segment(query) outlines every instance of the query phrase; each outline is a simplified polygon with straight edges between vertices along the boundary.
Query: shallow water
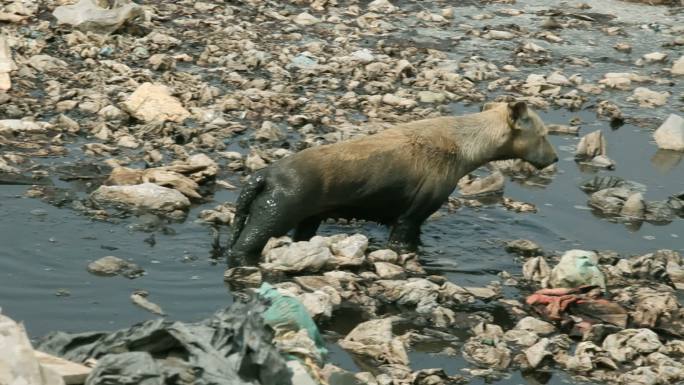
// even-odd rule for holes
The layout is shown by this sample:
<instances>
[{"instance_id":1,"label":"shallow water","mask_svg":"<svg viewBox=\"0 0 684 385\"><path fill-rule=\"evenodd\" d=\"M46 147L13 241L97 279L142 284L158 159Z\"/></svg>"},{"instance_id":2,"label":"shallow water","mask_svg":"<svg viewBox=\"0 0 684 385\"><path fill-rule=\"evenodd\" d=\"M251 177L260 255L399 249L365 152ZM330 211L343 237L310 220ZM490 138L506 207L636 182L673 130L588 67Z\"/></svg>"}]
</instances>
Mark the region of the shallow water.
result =
<instances>
[{"instance_id":1,"label":"shallow water","mask_svg":"<svg viewBox=\"0 0 684 385\"><path fill-rule=\"evenodd\" d=\"M212 231L209 227L195 221L200 210L235 199L235 191L217 190L212 201L193 208L185 222L167 224L173 233L161 231L145 232L134 230L135 218L114 223L93 221L70 209L53 207L36 199L22 197L28 186L0 186L0 303L3 313L24 322L31 336L35 338L55 329L72 332L122 328L154 316L132 304L128 296L136 289L148 290L152 301L159 304L173 320L198 320L231 303L232 299L222 279L224 264L211 258ZM544 188L526 186L510 181L506 185L505 196L535 204L539 211L535 214L512 213L499 206L487 206L480 209L463 208L453 213L444 210L423 227L422 259L431 271L445 274L451 281L464 286L484 285L500 278L496 275L503 270L520 275L521 266L502 247L503 241L519 238L532 239L550 253L576 248L615 250L626 256L667 248L684 252L684 220L678 219L667 225L643 224L639 227L631 227L599 217L586 207L588 196L577 187L581 182L597 174L614 175L646 185L645 200L659 200L684 190L684 171L681 154L658 151L651 138L651 130L627 124L614 131L606 120L597 120L592 110L578 111L552 110L540 113L546 122L564 124L577 115L583 120L581 135L600 129L606 135L609 156L618 163L615 171L581 170L573 159L573 150L579 138L571 136L554 136L550 139L559 151L558 175ZM630 64L644 53L660 50L676 55L672 48L660 48L666 37L640 25L647 22L675 25L682 22L682 16L665 16L667 8L642 6L612 1L588 1L595 8L587 12L608 13L619 12L617 22L630 33L628 37L610 37L598 31L563 30L558 33L573 44L556 45L533 39L536 43L552 50L553 64L542 67L522 68L522 73L510 75L523 79L530 73L546 74L563 67L561 59L567 55L586 56L595 61L594 67L567 67L564 74L582 73L587 81L596 82L606 72L634 71L662 75L664 64L638 68ZM533 12L549 8L548 2L526 0L514 5L492 5L486 8L471 6L458 7L456 25L462 21L477 27L515 22L521 25L536 25L542 18ZM651 89L668 90L672 93L667 106L651 110L634 108L624 100L632 92L610 92L599 97L617 101L627 116L651 117L658 121L683 108L679 96L684 90L680 82L675 84L647 85ZM134 280L118 277L97 277L86 272L87 263L107 255L113 255L131 260L146 269L147 275ZM501 65L509 61L514 42L494 42L472 37L452 48L450 54L455 58L478 54ZM435 355L429 348L411 354L413 368L443 367L448 373L457 374L467 365L460 356ZM321 227L322 234L362 232L370 237L375 247L381 247L387 236L385 228L372 224L341 225L328 224ZM496 16L492 19L477 21L469 19L467 15L494 11L501 8L522 8L529 13L515 18ZM421 41L441 44L443 38L463 32L424 28L417 31ZM353 370L355 365L348 355L331 342L331 362ZM498 382L503 384L540 383L515 372ZM610 48L618 41L628 41L635 47L631 54L620 54ZM45 160L55 165L72 162L80 156L74 145L70 157ZM455 104L450 109L456 114L479 110L479 106ZM546 382L553 384L568 381L566 376L554 373ZM508 298L521 296L514 288L504 288ZM339 332L348 331L353 325L338 324L333 328ZM55 185L76 188L55 178ZM154 247L144 241L154 235ZM69 295L56 296L65 289ZM237 177L231 176L230 181L237 184ZM484 43L488 52L481 52Z\"/></svg>"}]
</instances>

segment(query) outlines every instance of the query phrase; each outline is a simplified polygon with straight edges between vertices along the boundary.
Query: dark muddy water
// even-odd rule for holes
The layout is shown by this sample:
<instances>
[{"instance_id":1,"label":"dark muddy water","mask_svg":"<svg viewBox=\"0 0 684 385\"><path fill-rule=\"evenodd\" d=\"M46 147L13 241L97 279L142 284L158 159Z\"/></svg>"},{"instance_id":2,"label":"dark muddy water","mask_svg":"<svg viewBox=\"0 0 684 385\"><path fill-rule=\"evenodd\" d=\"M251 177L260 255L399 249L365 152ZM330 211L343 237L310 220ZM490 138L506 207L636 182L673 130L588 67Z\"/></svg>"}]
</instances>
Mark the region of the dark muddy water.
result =
<instances>
[{"instance_id":1,"label":"dark muddy water","mask_svg":"<svg viewBox=\"0 0 684 385\"><path fill-rule=\"evenodd\" d=\"M234 191L218 190L210 202L193 208L185 222L166 225L170 231L143 232L135 229L140 219L131 218L115 223L93 221L66 208L56 208L38 200L24 197L27 186L0 185L0 303L3 313L24 322L31 336L38 337L52 330L79 331L121 328L154 317L131 303L129 296L136 289L148 290L152 301L163 307L170 319L187 320L200 319L231 303L231 296L222 279L224 264L211 259L212 234L208 226L195 222L199 211L236 198ZM627 226L598 217L586 207L588 197L577 186L596 174L617 176L646 185L645 200L659 200L684 190L684 170L682 154L658 151L650 136L657 123L642 128L629 124L613 130L607 121L596 119L592 109L580 111L552 110L541 114L546 122L566 124L573 116L582 118L582 135L600 128L608 141L608 154L618 164L615 171L581 170L572 157L578 137L554 135L551 139L559 152L558 174L545 188L525 186L508 180L505 196L535 204L539 211L535 214L516 214L495 205L479 209L463 208L453 213L443 210L423 227L422 259L431 271L442 273L459 285L483 285L498 279L501 270L520 275L521 267L501 246L506 239L529 238L551 252L576 248L617 250L625 257L667 247L684 253L684 221L680 219L666 225ZM568 67L564 74L582 73L586 79L596 82L606 72L635 71L662 75L663 64L640 69L630 63L645 53L662 50L676 56L675 50L659 48L668 38L642 25L648 23L672 25L682 22L682 16L666 16L665 8L651 8L614 2L590 1L594 12L607 14L619 12L619 24L629 31L629 37L609 37L597 31L564 30L558 33L573 44L554 45L532 40L553 50L554 65L522 69L522 73L513 75L523 79L530 73L547 74L561 67L561 59L568 55L586 56L595 63L593 67ZM490 8L458 7L456 24L466 22L473 26L494 25L515 22L523 25L540 22L535 10L550 8L549 2L523 1L514 7L528 10L528 15L514 19L494 15L493 19L478 21L467 19L467 15L494 11L505 6L494 5ZM630 108L624 99L632 92L613 92L600 96L617 101L628 116L648 117L660 121L683 107L679 97L684 90L681 83L649 85L654 90L668 90L673 94L667 106L651 110ZM104 278L91 275L85 270L88 262L111 254L134 261L148 272L146 276L133 280L120 277ZM435 355L442 347L422 347L411 355L413 368L443 367L448 373L457 374L468 364L459 356ZM486 43L489 51L478 54L505 65L513 42L495 42L473 39L465 42L453 50L454 59L479 52ZM381 247L387 236L386 230L371 223L346 226L327 224L319 231L325 234L362 232L370 237L375 247ZM566 382L568 377L555 373L550 378L527 378L516 372L499 382L505 384ZM355 369L354 361L334 344L330 344L331 361L349 369ZM428 29L418 31L424 40L437 39L462 32ZM610 48L617 41L627 41L635 47L631 55L618 54ZM55 165L72 163L79 155L75 149L69 157L45 160ZM454 105L451 110L457 114L478 110L479 106ZM339 332L349 331L353 323L338 322L333 329ZM514 288L505 288L506 297L521 298ZM55 178L55 184L73 187ZM144 241L154 235L155 245Z\"/></svg>"}]
</instances>

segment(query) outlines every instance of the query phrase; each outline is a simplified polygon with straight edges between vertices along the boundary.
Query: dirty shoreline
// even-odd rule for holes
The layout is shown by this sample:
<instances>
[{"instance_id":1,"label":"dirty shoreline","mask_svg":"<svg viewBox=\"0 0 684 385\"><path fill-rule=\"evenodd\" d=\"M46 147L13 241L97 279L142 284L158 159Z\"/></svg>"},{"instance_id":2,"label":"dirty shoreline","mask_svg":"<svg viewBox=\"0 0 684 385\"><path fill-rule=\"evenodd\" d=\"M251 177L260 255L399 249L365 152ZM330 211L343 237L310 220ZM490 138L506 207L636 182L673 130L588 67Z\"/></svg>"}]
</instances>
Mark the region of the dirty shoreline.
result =
<instances>
[{"instance_id":1,"label":"dirty shoreline","mask_svg":"<svg viewBox=\"0 0 684 385\"><path fill-rule=\"evenodd\" d=\"M684 219L674 214L667 221L629 220L589 207L590 195L579 188L594 177L616 176L635 184L645 203L664 201L684 191L684 152L659 149L652 133L672 114L684 116L684 78L670 73L684 46L684 14L678 6L653 6L617 1L586 1L587 7L554 5L538 0L449 3L403 1L391 2L325 2L165 2L137 1L148 13L110 35L75 32L73 25L57 25L52 12L62 1L25 1L26 10L0 2L19 21L0 21L12 53L11 89L0 93L0 120L19 119L50 123L51 128L0 129L0 306L2 313L22 322L34 341L52 331L78 332L121 329L156 316L131 302L131 294L143 289L171 320L198 321L233 303L233 291L223 280L225 262L220 250L213 248L217 231L221 245L227 241L226 225L214 226L201 218L230 216L230 208L202 213L235 200L244 177L262 165L306 147L371 133L389 124L434 116L477 112L484 101L525 98L548 125L578 126L578 135L550 134L561 160L550 177L506 175L503 197L535 205L536 213L508 211L498 198L471 201L454 191L452 205L446 205L423 226L420 262L427 272L464 287L482 287L514 277L519 285L501 285L501 298L522 301L539 287L522 279L522 260L504 249L507 241L528 238L541 246L546 256L556 257L571 249L613 250L623 259L667 249L684 254ZM119 166L140 170L157 168L155 176L133 176L155 182L172 174L179 201L188 198L189 207L160 213L132 212L92 201L91 196ZM446 343L415 343L408 352L411 370L442 368L450 375L464 375L473 366L459 353L472 334L471 325L451 329L458 354L445 354ZM329 362L354 372L362 369L337 342L364 320L354 309L341 308L319 325L330 350ZM163 124L133 108L132 95L143 83L163 84L179 105ZM576 383L570 373L553 367L530 373L513 368L495 377L470 376L469 383ZM372 223L323 223L318 235L362 234L369 238L369 251L384 249L388 230ZM602 133L613 169L591 166L574 156L581 137L598 130ZM134 278L97 276L86 271L89 264L105 256L116 256L137 265L145 274ZM505 332L518 322L495 300L463 305L458 314L488 314ZM622 112L620 120L603 111L601 101L608 101ZM409 322L393 325L395 335L422 328ZM193 170L191 155L205 154L210 162ZM441 68L459 76L451 78L429 72ZM657 92L639 100L637 87ZM607 79L606 73L637 74ZM653 52L666 53L666 57L643 58ZM488 176L492 171L483 167L475 176ZM684 292L676 289L674 295L682 305ZM385 314L402 313L389 305Z\"/></svg>"}]
</instances>

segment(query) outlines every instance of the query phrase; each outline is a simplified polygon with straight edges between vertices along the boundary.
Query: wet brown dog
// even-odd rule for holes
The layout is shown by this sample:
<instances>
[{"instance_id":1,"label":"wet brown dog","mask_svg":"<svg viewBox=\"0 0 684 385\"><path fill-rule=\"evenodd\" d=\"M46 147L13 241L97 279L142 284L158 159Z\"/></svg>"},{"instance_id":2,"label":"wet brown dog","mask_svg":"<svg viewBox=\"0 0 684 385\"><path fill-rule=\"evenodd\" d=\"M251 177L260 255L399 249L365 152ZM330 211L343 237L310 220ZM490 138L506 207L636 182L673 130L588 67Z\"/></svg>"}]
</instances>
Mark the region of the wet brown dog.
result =
<instances>
[{"instance_id":1,"label":"wet brown dog","mask_svg":"<svg viewBox=\"0 0 684 385\"><path fill-rule=\"evenodd\" d=\"M255 264L269 238L284 235L294 227L294 240L306 240L314 235L321 221L327 218L351 218L372 220L392 227L388 246L399 251L415 250L418 244L421 224L446 201L461 177L490 161L520 158L542 169L558 160L556 152L546 137L547 131L542 119L523 102L486 104L482 112L458 117L443 117L402 124L373 135L343 142L306 149L255 173L243 189L238 199L229 254L230 259L239 258L242 263Z\"/></svg>"}]
</instances>

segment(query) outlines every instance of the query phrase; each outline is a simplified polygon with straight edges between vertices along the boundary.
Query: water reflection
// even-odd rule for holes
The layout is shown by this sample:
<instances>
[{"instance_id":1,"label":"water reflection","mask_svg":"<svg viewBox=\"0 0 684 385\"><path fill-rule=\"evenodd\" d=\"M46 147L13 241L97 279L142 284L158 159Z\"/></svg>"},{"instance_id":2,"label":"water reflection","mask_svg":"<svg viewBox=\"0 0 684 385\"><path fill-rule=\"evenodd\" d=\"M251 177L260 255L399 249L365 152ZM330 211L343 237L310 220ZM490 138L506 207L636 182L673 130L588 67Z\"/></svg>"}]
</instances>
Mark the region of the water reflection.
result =
<instances>
[{"instance_id":1,"label":"water reflection","mask_svg":"<svg viewBox=\"0 0 684 385\"><path fill-rule=\"evenodd\" d=\"M667 174L677 166L681 161L684 156L684 152L668 150L659 149L653 156L651 159L651 163L655 169L659 171L662 174Z\"/></svg>"}]
</instances>

